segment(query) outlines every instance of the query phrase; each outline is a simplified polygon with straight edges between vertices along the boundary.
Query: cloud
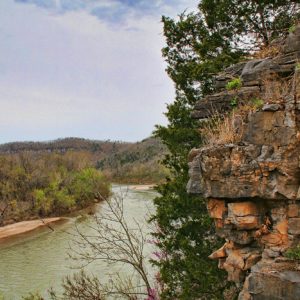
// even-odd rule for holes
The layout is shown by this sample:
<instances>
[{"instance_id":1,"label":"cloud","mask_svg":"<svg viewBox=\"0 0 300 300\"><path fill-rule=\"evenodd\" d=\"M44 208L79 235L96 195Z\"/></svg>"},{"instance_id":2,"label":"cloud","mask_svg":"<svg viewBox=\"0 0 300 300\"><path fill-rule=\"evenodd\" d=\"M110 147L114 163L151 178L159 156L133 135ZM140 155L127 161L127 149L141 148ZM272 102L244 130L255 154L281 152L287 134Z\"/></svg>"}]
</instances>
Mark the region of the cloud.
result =
<instances>
[{"instance_id":1,"label":"cloud","mask_svg":"<svg viewBox=\"0 0 300 300\"><path fill-rule=\"evenodd\" d=\"M17 3L32 4L58 14L67 12L85 10L88 14L94 15L100 19L114 24L123 23L128 16L141 17L148 15L160 15L166 13L172 14L176 11L176 14L181 12L181 9L187 9L195 6L195 1L189 0L111 0L47 0L15 0Z\"/></svg>"},{"instance_id":2,"label":"cloud","mask_svg":"<svg viewBox=\"0 0 300 300\"><path fill-rule=\"evenodd\" d=\"M67 136L79 136L98 139L139 140L151 134L155 124L167 123L162 113L165 109L165 103L172 101L174 94L173 85L164 72L165 65L161 56L161 49L164 43L159 13L153 15L147 6L150 1L122 1L62 0L58 1L50 0L2 0L0 4L0 109L1 142L16 140L44 140ZM122 22L100 17L92 13L93 9L101 6L111 11L119 11L121 5L126 7ZM170 6L164 1L153 1L155 7ZM139 17L133 17L138 9ZM146 9L149 13L140 13Z\"/></svg>"}]
</instances>

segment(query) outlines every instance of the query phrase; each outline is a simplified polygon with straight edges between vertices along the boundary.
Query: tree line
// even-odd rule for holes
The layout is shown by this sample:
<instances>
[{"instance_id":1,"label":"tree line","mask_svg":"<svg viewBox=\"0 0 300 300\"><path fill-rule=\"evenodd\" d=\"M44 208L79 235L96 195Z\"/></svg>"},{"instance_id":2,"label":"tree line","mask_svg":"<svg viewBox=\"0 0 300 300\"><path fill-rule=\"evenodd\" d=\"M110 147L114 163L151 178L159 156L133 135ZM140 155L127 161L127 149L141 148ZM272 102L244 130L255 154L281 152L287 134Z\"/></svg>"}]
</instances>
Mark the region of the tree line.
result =
<instances>
[{"instance_id":1,"label":"tree line","mask_svg":"<svg viewBox=\"0 0 300 300\"><path fill-rule=\"evenodd\" d=\"M12 155L0 155L0 226L9 223L31 218L51 216L52 215L58 216L69 212L76 209L87 207L96 201L100 201L102 197L108 197L110 193L110 184L100 171L96 170L92 165L88 154L84 152L68 152L64 154L52 153L41 153L24 152Z\"/></svg>"}]
</instances>

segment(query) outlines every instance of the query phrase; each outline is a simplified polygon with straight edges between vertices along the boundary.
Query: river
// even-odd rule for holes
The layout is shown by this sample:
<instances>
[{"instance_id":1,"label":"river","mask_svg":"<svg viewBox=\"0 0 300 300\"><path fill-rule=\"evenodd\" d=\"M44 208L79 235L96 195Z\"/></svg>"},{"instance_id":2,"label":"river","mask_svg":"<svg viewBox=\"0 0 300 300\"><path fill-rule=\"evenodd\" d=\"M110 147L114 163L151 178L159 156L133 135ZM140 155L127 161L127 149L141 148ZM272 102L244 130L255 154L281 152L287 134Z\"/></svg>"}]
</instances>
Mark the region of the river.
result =
<instances>
[{"instance_id":1,"label":"river","mask_svg":"<svg viewBox=\"0 0 300 300\"><path fill-rule=\"evenodd\" d=\"M5 300L16 300L21 299L30 292L40 292L47 300L47 290L51 287L58 291L61 291L61 281L63 277L79 270L74 270L78 265L68 257L69 250L73 237L69 232L74 232L75 223L78 217L73 217L67 222L63 224L56 226L54 232L47 228L19 238L0 247L0 300L2 294ZM130 189L124 186L113 185L113 193L125 194L124 207L129 226L134 219L138 220L140 224L146 224L146 218L153 210L152 200L157 194L153 191L138 191ZM102 281L107 281L110 275L115 272L126 274L127 270L119 266L112 266L102 261L92 263L87 267L89 272L100 277ZM91 230L88 226L92 221L92 216L86 216L81 219L80 224L81 231L88 235ZM96 214L100 215L106 203L96 205ZM151 253L151 245L147 245L147 253Z\"/></svg>"}]
</instances>

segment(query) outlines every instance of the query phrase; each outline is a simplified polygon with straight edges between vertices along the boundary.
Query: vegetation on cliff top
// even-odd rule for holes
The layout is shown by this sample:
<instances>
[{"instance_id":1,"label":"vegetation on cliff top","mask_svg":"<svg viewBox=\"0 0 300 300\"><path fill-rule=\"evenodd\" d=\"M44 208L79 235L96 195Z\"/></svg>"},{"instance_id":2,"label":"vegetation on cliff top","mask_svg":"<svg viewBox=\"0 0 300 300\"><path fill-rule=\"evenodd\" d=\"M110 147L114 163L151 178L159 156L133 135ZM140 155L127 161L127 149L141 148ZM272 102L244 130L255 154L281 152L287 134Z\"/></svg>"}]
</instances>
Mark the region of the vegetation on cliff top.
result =
<instances>
[{"instance_id":1,"label":"vegetation on cliff top","mask_svg":"<svg viewBox=\"0 0 300 300\"><path fill-rule=\"evenodd\" d=\"M161 295L161 299L223 299L222 291L225 287L226 278L224 273L218 270L214 262L210 262L207 258L212 249L217 246L217 241L211 238L213 230L207 214L204 200L199 197L186 194L186 186L189 178L188 173L188 153L194 147L199 147L202 143L203 139L198 130L199 124L191 118L191 112L195 103L204 96L214 91L214 75L223 69L262 48L268 47L274 39L285 36L289 29L299 18L299 6L298 1L259 1L249 0L245 1L231 0L218 1L212 0L202 0L198 6L198 11L190 14L182 13L177 20L166 17L162 17L166 45L162 51L167 63L167 71L176 88L176 97L173 103L168 105L166 115L169 121L168 126L157 126L155 133L169 149L169 153L164 160L164 164L170 171L171 175L166 182L157 188L161 195L154 200L158 212L152 218L160 229L154 234L157 239L157 244L163 254L161 259L155 262L159 267L164 288Z\"/></svg>"}]
</instances>

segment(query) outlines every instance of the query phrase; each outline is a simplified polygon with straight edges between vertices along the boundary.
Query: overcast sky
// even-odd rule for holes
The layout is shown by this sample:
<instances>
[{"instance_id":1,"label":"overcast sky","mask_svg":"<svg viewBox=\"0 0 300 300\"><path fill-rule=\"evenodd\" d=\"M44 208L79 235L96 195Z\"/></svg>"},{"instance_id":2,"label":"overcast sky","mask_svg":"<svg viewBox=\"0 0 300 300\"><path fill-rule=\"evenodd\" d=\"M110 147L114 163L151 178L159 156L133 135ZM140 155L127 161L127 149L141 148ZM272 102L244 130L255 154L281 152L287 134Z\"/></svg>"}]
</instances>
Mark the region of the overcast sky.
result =
<instances>
[{"instance_id":1,"label":"overcast sky","mask_svg":"<svg viewBox=\"0 0 300 300\"><path fill-rule=\"evenodd\" d=\"M0 0L0 126L1 130L0 143L25 140L49 140L61 137L73 136L94 139L106 139L130 141L140 140L150 135L155 124L167 124L163 114L166 109L166 104L174 99L174 89L172 83L165 73L165 65L161 55L164 39L162 32L161 15L175 16L186 9L193 10L198 2L194 0Z\"/></svg>"}]
</instances>

